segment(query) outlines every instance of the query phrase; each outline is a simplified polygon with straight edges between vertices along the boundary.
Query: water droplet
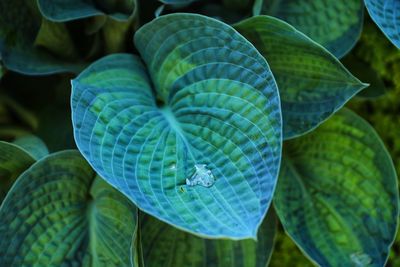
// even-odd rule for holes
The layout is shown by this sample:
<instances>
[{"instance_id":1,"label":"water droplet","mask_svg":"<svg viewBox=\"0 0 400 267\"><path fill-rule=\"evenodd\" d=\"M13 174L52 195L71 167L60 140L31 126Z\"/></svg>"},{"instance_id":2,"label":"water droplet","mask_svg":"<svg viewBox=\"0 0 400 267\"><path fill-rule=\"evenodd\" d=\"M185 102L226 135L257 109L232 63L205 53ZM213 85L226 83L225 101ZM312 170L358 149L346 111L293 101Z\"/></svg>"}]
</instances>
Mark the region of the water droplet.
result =
<instances>
[{"instance_id":1,"label":"water droplet","mask_svg":"<svg viewBox=\"0 0 400 267\"><path fill-rule=\"evenodd\" d=\"M372 260L369 255L365 254L361 252L357 252L350 255L350 258L353 263L355 263L355 266L358 267L365 267L370 265L372 261Z\"/></svg>"},{"instance_id":2,"label":"water droplet","mask_svg":"<svg viewBox=\"0 0 400 267\"><path fill-rule=\"evenodd\" d=\"M208 169L206 164L196 164L194 165L195 169L195 172L191 177L186 179L186 184L189 186L194 186L198 185L206 187L211 187L215 182L215 178L210 169Z\"/></svg>"},{"instance_id":3,"label":"water droplet","mask_svg":"<svg viewBox=\"0 0 400 267\"><path fill-rule=\"evenodd\" d=\"M174 164L173 163L170 167L171 170L175 171L176 169L176 165Z\"/></svg>"}]
</instances>

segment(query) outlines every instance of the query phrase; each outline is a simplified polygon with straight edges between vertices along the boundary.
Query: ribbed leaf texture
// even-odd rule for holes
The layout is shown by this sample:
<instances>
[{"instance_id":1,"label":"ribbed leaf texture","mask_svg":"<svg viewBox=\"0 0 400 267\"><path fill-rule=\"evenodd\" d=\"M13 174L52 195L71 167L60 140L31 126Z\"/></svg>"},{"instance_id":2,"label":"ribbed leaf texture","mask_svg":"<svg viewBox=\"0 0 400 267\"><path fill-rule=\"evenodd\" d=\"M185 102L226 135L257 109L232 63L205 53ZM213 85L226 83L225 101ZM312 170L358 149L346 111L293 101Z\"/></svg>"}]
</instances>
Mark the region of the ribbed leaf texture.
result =
<instances>
[{"instance_id":1,"label":"ribbed leaf texture","mask_svg":"<svg viewBox=\"0 0 400 267\"><path fill-rule=\"evenodd\" d=\"M398 48L400 48L400 0L364 0L368 11L370 15L373 20L393 44Z\"/></svg>"},{"instance_id":2,"label":"ribbed leaf texture","mask_svg":"<svg viewBox=\"0 0 400 267\"><path fill-rule=\"evenodd\" d=\"M289 23L308 36L326 48L337 57L341 58L355 45L359 38L362 30L364 6L362 0L270 0L256 0L254 5L253 12L254 15L270 15L284 20Z\"/></svg>"},{"instance_id":3,"label":"ribbed leaf texture","mask_svg":"<svg viewBox=\"0 0 400 267\"><path fill-rule=\"evenodd\" d=\"M8 142L0 141L0 204L6 195L9 189L19 175L35 162L34 157L25 150L19 146Z\"/></svg>"},{"instance_id":4,"label":"ribbed leaf texture","mask_svg":"<svg viewBox=\"0 0 400 267\"><path fill-rule=\"evenodd\" d=\"M141 222L141 233L144 262L144 266L151 267L168 266L173 267L177 266L208 267L266 267L272 254L276 230L277 222L276 216L274 212L269 211L258 232L257 238L257 242L251 239L238 241L226 240L217 240L203 239L179 230L164 223L150 216L145 216Z\"/></svg>"},{"instance_id":5,"label":"ribbed leaf texture","mask_svg":"<svg viewBox=\"0 0 400 267\"><path fill-rule=\"evenodd\" d=\"M349 72L334 56L321 46L285 22L269 16L256 16L238 23L234 27L243 35L252 42L269 63L278 84L282 106L284 139L290 139L304 134L314 129L339 109L351 98L367 85L362 83Z\"/></svg>"},{"instance_id":6,"label":"ribbed leaf texture","mask_svg":"<svg viewBox=\"0 0 400 267\"><path fill-rule=\"evenodd\" d=\"M249 42L228 25L213 19L199 15L185 14L173 14L159 17L136 32L135 43L148 69L135 55L119 54L106 57L94 63L73 81L72 104L75 140L80 150L98 173L132 200L139 208L152 215L179 228L202 236L241 239L256 236L257 229L266 213L272 198L280 162L281 150L281 116L279 98L275 81L265 60Z\"/></svg>"},{"instance_id":7,"label":"ribbed leaf texture","mask_svg":"<svg viewBox=\"0 0 400 267\"><path fill-rule=\"evenodd\" d=\"M33 165L20 176L6 197L0 209L0 263L5 266L136 266L133 247L136 233L137 211L130 201L100 178L96 176L90 167L77 151L63 151L43 158Z\"/></svg>"},{"instance_id":8,"label":"ribbed leaf texture","mask_svg":"<svg viewBox=\"0 0 400 267\"><path fill-rule=\"evenodd\" d=\"M382 142L370 125L351 111L345 109L340 111L315 131L305 136L286 143L280 176L274 201L277 212L286 231L306 254L320 266L384 266L387 259L390 247L395 237L398 217L398 204L399 200L396 173L390 157Z\"/></svg>"}]
</instances>

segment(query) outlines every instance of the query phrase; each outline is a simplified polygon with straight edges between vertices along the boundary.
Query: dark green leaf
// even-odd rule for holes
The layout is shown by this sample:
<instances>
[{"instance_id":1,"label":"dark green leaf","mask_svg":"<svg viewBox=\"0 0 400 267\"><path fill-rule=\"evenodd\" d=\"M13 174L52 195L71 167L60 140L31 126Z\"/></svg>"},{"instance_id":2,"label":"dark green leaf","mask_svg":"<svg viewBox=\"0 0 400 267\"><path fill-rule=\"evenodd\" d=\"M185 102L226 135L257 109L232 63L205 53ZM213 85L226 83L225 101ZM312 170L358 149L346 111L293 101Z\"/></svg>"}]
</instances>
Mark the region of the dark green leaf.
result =
<instances>
[{"instance_id":1,"label":"dark green leaf","mask_svg":"<svg viewBox=\"0 0 400 267\"><path fill-rule=\"evenodd\" d=\"M141 223L141 234L145 267L173 266L212 267L225 267L229 266L240 267L263 267L267 266L273 250L275 236L277 223L275 213L270 211L267 215L262 224L257 235L257 242L251 239L238 241L224 240L210 240L200 238L172 227L150 216L143 216Z\"/></svg>"},{"instance_id":2,"label":"dark green leaf","mask_svg":"<svg viewBox=\"0 0 400 267\"><path fill-rule=\"evenodd\" d=\"M38 5L43 16L52 21L62 22L85 18L95 16L104 15L108 14L113 18L117 20L127 20L136 13L137 5L136 0L91 0L87 1L83 0L38 0Z\"/></svg>"},{"instance_id":3,"label":"dark green leaf","mask_svg":"<svg viewBox=\"0 0 400 267\"><path fill-rule=\"evenodd\" d=\"M46 157L36 163L20 176L6 197L0 209L0 262L5 266L125 266L136 265L131 261L134 257L131 252L136 229L137 215L137 210L127 199L97 176L77 151L64 151Z\"/></svg>"},{"instance_id":4,"label":"dark green leaf","mask_svg":"<svg viewBox=\"0 0 400 267\"><path fill-rule=\"evenodd\" d=\"M20 147L14 144L0 141L0 204L6 195L9 189L19 175L35 162L35 159L26 151ZM0 250L0 255L2 253Z\"/></svg>"},{"instance_id":5,"label":"dark green leaf","mask_svg":"<svg viewBox=\"0 0 400 267\"><path fill-rule=\"evenodd\" d=\"M253 10L253 15L269 15L283 19L314 40L326 48L337 57L340 58L346 54L355 44L359 38L362 30L364 6L362 0L256 0Z\"/></svg>"},{"instance_id":6,"label":"dark green leaf","mask_svg":"<svg viewBox=\"0 0 400 267\"><path fill-rule=\"evenodd\" d=\"M396 174L390 157L382 142L374 130L365 121L349 110L343 109L315 131L305 136L286 143L283 162L274 201L277 213L286 231L306 254L321 266L384 266L388 255L389 249L395 237L399 212L398 207L399 200Z\"/></svg>"},{"instance_id":7,"label":"dark green leaf","mask_svg":"<svg viewBox=\"0 0 400 267\"><path fill-rule=\"evenodd\" d=\"M32 75L51 74L61 72L77 72L82 69L83 65L79 63L75 63L58 58L54 56L47 51L34 45L38 33L42 22L42 19L37 9L35 1L31 0L0 0L0 52L4 64L8 69L25 74Z\"/></svg>"},{"instance_id":8,"label":"dark green leaf","mask_svg":"<svg viewBox=\"0 0 400 267\"><path fill-rule=\"evenodd\" d=\"M138 57L125 54L117 54L103 58L92 65L73 81L72 106L75 139L80 150L100 175L125 194L144 211L181 229L204 236L240 239L256 236L257 229L268 209L276 182L281 152L281 118L279 98L276 85L266 61L249 42L228 25L204 16L189 14L173 14L159 17L141 28L135 35L135 43L146 64L147 70Z\"/></svg>"},{"instance_id":9,"label":"dark green leaf","mask_svg":"<svg viewBox=\"0 0 400 267\"><path fill-rule=\"evenodd\" d=\"M267 60L270 65L279 88L282 106L284 139L293 138L308 132L314 129L345 104L349 99L366 86L356 78L331 54L318 44L288 24L278 19L267 16L256 16L235 25L236 29L255 45L260 52Z\"/></svg>"}]
</instances>

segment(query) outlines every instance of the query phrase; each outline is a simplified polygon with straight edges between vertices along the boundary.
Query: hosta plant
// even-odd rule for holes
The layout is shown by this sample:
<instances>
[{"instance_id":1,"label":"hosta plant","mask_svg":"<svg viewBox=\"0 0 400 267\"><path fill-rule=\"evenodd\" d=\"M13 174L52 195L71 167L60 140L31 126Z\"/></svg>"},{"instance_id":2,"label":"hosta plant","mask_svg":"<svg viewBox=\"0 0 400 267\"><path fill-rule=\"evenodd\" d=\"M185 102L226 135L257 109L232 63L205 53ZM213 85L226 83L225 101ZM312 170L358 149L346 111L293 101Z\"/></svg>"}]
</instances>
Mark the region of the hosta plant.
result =
<instances>
[{"instance_id":1,"label":"hosta plant","mask_svg":"<svg viewBox=\"0 0 400 267\"><path fill-rule=\"evenodd\" d=\"M0 1L0 89L0 266L226 266L263 267L268 265L274 249L275 235L285 232L312 264L320 266L385 266L396 235L399 212L399 195L395 165L384 143L369 123L344 105L349 101L367 101L386 94L385 85L389 84L352 50L359 40L364 20L373 21L395 46L399 46L400 27L398 18L400 5L399 1L322 1L258 1L177 0L173 1L98 0L94 1Z\"/></svg>"}]
</instances>

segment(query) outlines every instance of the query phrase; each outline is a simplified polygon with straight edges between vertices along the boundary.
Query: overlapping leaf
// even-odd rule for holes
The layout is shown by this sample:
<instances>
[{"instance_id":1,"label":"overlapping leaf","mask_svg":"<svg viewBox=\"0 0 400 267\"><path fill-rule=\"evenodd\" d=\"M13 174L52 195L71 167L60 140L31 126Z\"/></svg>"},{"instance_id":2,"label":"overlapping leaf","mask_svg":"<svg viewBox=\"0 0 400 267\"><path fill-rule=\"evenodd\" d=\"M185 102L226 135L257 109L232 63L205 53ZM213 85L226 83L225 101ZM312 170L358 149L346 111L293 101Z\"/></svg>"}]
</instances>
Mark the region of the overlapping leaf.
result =
<instances>
[{"instance_id":1,"label":"overlapping leaf","mask_svg":"<svg viewBox=\"0 0 400 267\"><path fill-rule=\"evenodd\" d=\"M277 223L275 213L270 211L260 227L257 237L258 241L250 240L233 241L229 240L210 240L200 238L184 232L170 226L150 216L145 216L141 222L141 235L144 261L144 265L150 267L168 266L217 267L225 267L229 266L238 267L263 267L267 266L272 253Z\"/></svg>"},{"instance_id":2,"label":"overlapping leaf","mask_svg":"<svg viewBox=\"0 0 400 267\"><path fill-rule=\"evenodd\" d=\"M161 2L165 4L172 5L186 5L196 1L201 1L199 0L158 0Z\"/></svg>"},{"instance_id":3,"label":"overlapping leaf","mask_svg":"<svg viewBox=\"0 0 400 267\"><path fill-rule=\"evenodd\" d=\"M314 40L326 48L338 58L344 56L355 44L359 38L362 29L364 4L362 0L269 0L256 0L254 5L253 12L254 15L269 15L283 19Z\"/></svg>"},{"instance_id":4,"label":"overlapping leaf","mask_svg":"<svg viewBox=\"0 0 400 267\"><path fill-rule=\"evenodd\" d=\"M303 251L321 266L384 266L396 232L398 216L398 191L396 174L390 157L376 133L365 121L349 110L343 109L315 131L301 138L288 142L285 151L278 185L274 200L277 212L285 229Z\"/></svg>"},{"instance_id":5,"label":"overlapping leaf","mask_svg":"<svg viewBox=\"0 0 400 267\"><path fill-rule=\"evenodd\" d=\"M366 86L348 72L344 66L332 55L322 47L288 24L278 19L267 16L257 16L234 25L236 29L255 45L260 52L267 60L274 74L279 88L282 105L284 139L296 137L312 130L343 106L349 99Z\"/></svg>"},{"instance_id":6,"label":"overlapping leaf","mask_svg":"<svg viewBox=\"0 0 400 267\"><path fill-rule=\"evenodd\" d=\"M368 11L374 21L382 31L394 45L398 48L400 48L400 0L364 0Z\"/></svg>"},{"instance_id":7,"label":"overlapping leaf","mask_svg":"<svg viewBox=\"0 0 400 267\"><path fill-rule=\"evenodd\" d=\"M13 143L22 148L26 151L36 160L38 160L49 154L49 152L44 142L39 138L33 135L25 135L27 136L22 136L15 139ZM15 161L19 160L18 156L17 158L16 156Z\"/></svg>"},{"instance_id":8,"label":"overlapping leaf","mask_svg":"<svg viewBox=\"0 0 400 267\"><path fill-rule=\"evenodd\" d=\"M38 5L42 14L48 19L54 21L62 22L95 16L109 14L113 18L119 20L128 20L136 11L137 5L136 0L92 0L88 1L82 0L38 0Z\"/></svg>"},{"instance_id":9,"label":"overlapping leaf","mask_svg":"<svg viewBox=\"0 0 400 267\"><path fill-rule=\"evenodd\" d=\"M97 176L77 151L63 151L44 158L33 165L20 176L5 199L0 209L0 262L5 266L126 266L135 265L133 261L132 248L137 219L136 208L122 195Z\"/></svg>"},{"instance_id":10,"label":"overlapping leaf","mask_svg":"<svg viewBox=\"0 0 400 267\"><path fill-rule=\"evenodd\" d=\"M281 137L281 118L279 98L274 79L265 60L250 43L229 26L216 20L199 15L185 14L174 14L161 17L144 26L136 33L135 43L147 66L147 70L138 57L125 54L117 54L98 60L73 81L72 106L75 139L80 150L95 169L103 177L126 195L143 210L179 228L204 236L240 239L254 237L271 201L280 161ZM192 186L187 184L194 176L201 185Z\"/></svg>"},{"instance_id":11,"label":"overlapping leaf","mask_svg":"<svg viewBox=\"0 0 400 267\"><path fill-rule=\"evenodd\" d=\"M26 151L17 145L10 143L0 141L0 204L10 188L18 176L30 166L35 162L35 158Z\"/></svg>"},{"instance_id":12,"label":"overlapping leaf","mask_svg":"<svg viewBox=\"0 0 400 267\"><path fill-rule=\"evenodd\" d=\"M48 74L62 72L77 72L82 68L82 64L78 64L58 58L49 53L45 50L35 46L35 41L41 25L42 19L36 5L36 1L30 0L27 1L21 0L10 1L6 0L0 0L0 52L4 65L11 70L26 74Z\"/></svg>"}]
</instances>

